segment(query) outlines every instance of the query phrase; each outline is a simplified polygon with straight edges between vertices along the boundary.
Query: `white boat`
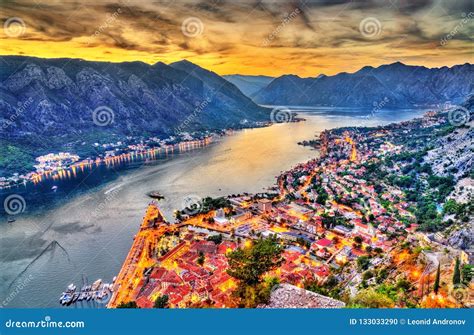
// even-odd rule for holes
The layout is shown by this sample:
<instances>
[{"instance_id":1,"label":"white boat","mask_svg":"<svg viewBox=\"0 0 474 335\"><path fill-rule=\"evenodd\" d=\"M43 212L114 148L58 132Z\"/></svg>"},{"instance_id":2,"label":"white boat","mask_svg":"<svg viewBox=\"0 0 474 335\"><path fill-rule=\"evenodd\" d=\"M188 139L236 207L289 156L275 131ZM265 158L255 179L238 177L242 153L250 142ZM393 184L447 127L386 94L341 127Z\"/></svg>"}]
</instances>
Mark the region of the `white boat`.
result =
<instances>
[{"instance_id":1,"label":"white boat","mask_svg":"<svg viewBox=\"0 0 474 335\"><path fill-rule=\"evenodd\" d=\"M94 291L98 290L102 283L102 280L100 279L96 280L92 285L92 290Z\"/></svg>"}]
</instances>

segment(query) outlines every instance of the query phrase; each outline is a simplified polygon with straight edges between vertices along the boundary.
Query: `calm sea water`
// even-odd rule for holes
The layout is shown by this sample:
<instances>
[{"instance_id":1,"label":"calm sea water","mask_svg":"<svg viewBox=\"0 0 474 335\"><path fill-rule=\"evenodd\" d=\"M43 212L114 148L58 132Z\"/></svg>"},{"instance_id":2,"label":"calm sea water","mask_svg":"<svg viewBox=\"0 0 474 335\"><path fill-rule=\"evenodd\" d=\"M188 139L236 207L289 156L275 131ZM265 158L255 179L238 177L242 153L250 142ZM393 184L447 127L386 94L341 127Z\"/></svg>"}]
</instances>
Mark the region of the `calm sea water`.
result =
<instances>
[{"instance_id":1,"label":"calm sea water","mask_svg":"<svg viewBox=\"0 0 474 335\"><path fill-rule=\"evenodd\" d=\"M413 118L422 114L423 110L383 110L371 115L371 111L354 111L349 109L295 108L307 122L277 124L270 127L240 131L200 150L179 154L144 165L137 163L112 169L98 168L75 179L10 190L1 194L2 200L11 193L24 195L26 202L26 212L15 216L16 222L7 222L7 217L2 217L0 223L0 304L4 307L59 307L58 299L69 283L74 282L79 288L86 277L89 283L99 278L110 282L117 273L132 243L132 238L137 231L150 198L145 194L156 189L166 197L159 204L169 220L173 220L173 210L183 207L188 197L220 196L243 192L259 192L273 185L278 174L297 164L318 156L318 151L297 145L298 141L315 138L323 130L343 126L373 126ZM104 306L96 303L69 308ZM52 185L58 186L57 192L50 189Z\"/></svg>"}]
</instances>

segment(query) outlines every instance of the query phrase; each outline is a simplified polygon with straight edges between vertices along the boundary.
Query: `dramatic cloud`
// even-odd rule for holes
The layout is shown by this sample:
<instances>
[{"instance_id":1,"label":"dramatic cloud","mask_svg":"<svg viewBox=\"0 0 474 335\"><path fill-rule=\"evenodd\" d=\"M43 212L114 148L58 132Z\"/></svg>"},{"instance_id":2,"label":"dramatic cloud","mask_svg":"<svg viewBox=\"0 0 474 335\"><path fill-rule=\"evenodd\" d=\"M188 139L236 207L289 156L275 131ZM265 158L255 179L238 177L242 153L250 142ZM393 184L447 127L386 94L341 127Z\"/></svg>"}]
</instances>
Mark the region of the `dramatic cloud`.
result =
<instances>
[{"instance_id":1,"label":"dramatic cloud","mask_svg":"<svg viewBox=\"0 0 474 335\"><path fill-rule=\"evenodd\" d=\"M172 0L150 1L128 0L114 1L4 0L0 6L4 27L0 37L2 45L1 54L18 54L45 57L74 57L92 60L115 61L139 60L150 63L161 61L167 63L184 58L222 74L236 73L280 75L284 73L293 73L303 76L315 76L320 73L331 74L342 71L353 71L365 65L374 65L395 61L432 66L452 65L471 61L474 26L473 1L383 0L362 1L260 0L210 0L206 1Z\"/></svg>"}]
</instances>

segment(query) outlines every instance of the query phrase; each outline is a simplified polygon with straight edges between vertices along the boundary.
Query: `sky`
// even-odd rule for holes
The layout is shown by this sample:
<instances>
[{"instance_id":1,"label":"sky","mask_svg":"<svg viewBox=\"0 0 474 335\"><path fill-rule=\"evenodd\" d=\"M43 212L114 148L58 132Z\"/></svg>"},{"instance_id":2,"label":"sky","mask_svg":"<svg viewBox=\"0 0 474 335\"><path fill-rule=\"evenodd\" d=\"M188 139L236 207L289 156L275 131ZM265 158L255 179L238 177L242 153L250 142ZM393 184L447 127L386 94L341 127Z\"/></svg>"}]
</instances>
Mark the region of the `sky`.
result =
<instances>
[{"instance_id":1,"label":"sky","mask_svg":"<svg viewBox=\"0 0 474 335\"><path fill-rule=\"evenodd\" d=\"M3 21L3 28L0 32L0 55L23 55L50 58L68 57L111 62L140 61L153 64L159 61L167 63L185 59L220 74L242 74L279 76L285 74L294 74L304 77L314 77L320 74L332 75L341 72L354 72L366 65L375 66L400 61L407 64L431 67L450 66L473 61L474 0L434 0L375 0L369 1L317 0L210 0L206 1L176 0L147 1L139 0L111 1L107 0L81 1L43 0L0 0L0 16Z\"/></svg>"}]
</instances>

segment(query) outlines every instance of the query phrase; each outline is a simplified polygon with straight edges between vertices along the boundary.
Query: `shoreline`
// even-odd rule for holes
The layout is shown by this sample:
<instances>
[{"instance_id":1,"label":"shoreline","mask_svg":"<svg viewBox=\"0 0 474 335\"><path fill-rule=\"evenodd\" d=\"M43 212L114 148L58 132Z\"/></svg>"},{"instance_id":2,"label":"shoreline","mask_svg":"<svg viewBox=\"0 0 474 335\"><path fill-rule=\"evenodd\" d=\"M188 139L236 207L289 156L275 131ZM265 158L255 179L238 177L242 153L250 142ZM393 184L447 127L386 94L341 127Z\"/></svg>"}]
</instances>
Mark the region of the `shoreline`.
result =
<instances>
[{"instance_id":1,"label":"shoreline","mask_svg":"<svg viewBox=\"0 0 474 335\"><path fill-rule=\"evenodd\" d=\"M250 213L241 221L228 221L219 215L215 208L200 210L170 223L165 220L155 202L149 204L143 221L133 243L119 273L121 281L116 287L113 301L107 306L112 309L121 303L136 301L141 308L151 307L154 298L143 295L142 291L149 292L148 285L160 285L160 280L149 283L150 278L156 270L180 273L185 265L172 265L168 267L162 264L170 264L176 255L188 255L187 249L194 247L192 241L208 240L215 233L223 235L227 245L233 248L246 245L257 237L238 232L241 226L248 220L258 221L267 216L272 217L276 215L275 208L281 209L295 205L299 214L292 214L304 222L308 220L307 211L313 211L313 215L323 219L311 233L298 226L288 226L284 224L279 228L268 228L281 238L283 232L306 235L301 242L297 239L296 246L309 237L313 244L317 242L318 235L322 234L321 240L327 248L319 249L316 254L321 259L329 258L328 262L346 262L346 255L338 255L343 249L328 252L328 238L335 235L330 224L326 227L324 221L330 219L332 215L326 216L329 207L334 219L338 212L348 213L352 219L345 229L349 231L353 230L361 241L368 251L359 250L352 260L357 260L361 256L371 254L374 247L396 258L399 245L406 235L414 233L418 227L410 218L407 224L395 218L405 216L411 217L405 209L407 205L402 195L399 207L384 211L379 202L386 194L375 190L372 182L364 183L353 189L369 197L370 209L367 214L365 207L355 207L343 199L336 200L332 194L328 202L324 199L321 206L313 202L294 197L297 193L304 199L308 199L308 187L316 180L326 175L334 179L316 193L320 195L345 182L357 182L359 164L374 157L374 150L385 150L391 154L399 152L398 145L390 143L401 129L413 129L421 124L428 127L434 127L446 124L441 114L426 113L423 117L416 117L408 121L395 122L384 126L368 127L360 130L349 127L340 127L322 131L316 144L320 151L320 156L295 166L277 176L278 195L263 194L263 201L270 204L270 212L260 207L260 198L252 194L225 196L218 199L229 201L230 212ZM179 236L173 249L156 259L154 241L160 241L168 234ZM349 178L339 177L337 171L346 164L355 174ZM174 307L186 307L199 306L186 299L181 303L182 297L171 302ZM368 220L368 213L381 224L377 229L364 223L363 219ZM372 148L363 146L371 138L384 138ZM181 239L181 227L186 227L185 232L195 237ZM279 240L287 246L294 246L295 240ZM222 297L211 300L217 304L223 304ZM294 180L295 175L300 181L297 185L288 183ZM347 238L346 232L342 229L344 237L337 237L334 241ZM158 214L151 220L148 215L151 211ZM222 307L232 307L228 300ZM305 255L308 251L302 249L301 253ZM241 245L240 238L247 242ZM236 235L239 240L235 246ZM343 245L350 244L348 239ZM360 141L362 147L356 147Z\"/></svg>"},{"instance_id":2,"label":"shoreline","mask_svg":"<svg viewBox=\"0 0 474 335\"><path fill-rule=\"evenodd\" d=\"M41 171L32 171L22 175L14 174L9 177L3 177L3 180L0 179L0 191L17 188L31 183L36 184L41 182L46 179L52 179L54 180L74 176L77 170L82 170L96 166L105 165L107 166L119 163L131 162L135 160L145 162L149 160L156 160L161 155L166 155L175 153L186 152L208 146L213 142L224 136L231 136L236 132L267 127L279 122L258 122L250 127L232 128L228 128L215 131L207 131L195 138L183 140L179 142L170 144L162 144L158 147L154 146L138 150L132 149L117 155L108 155L107 153L90 158L90 157L68 163L63 166L48 169ZM127 148L134 147L143 146L143 144L129 144ZM296 119L288 122L301 122L305 119L294 118ZM169 141L171 137L160 140L164 142ZM120 150L125 151L127 147Z\"/></svg>"}]
</instances>

